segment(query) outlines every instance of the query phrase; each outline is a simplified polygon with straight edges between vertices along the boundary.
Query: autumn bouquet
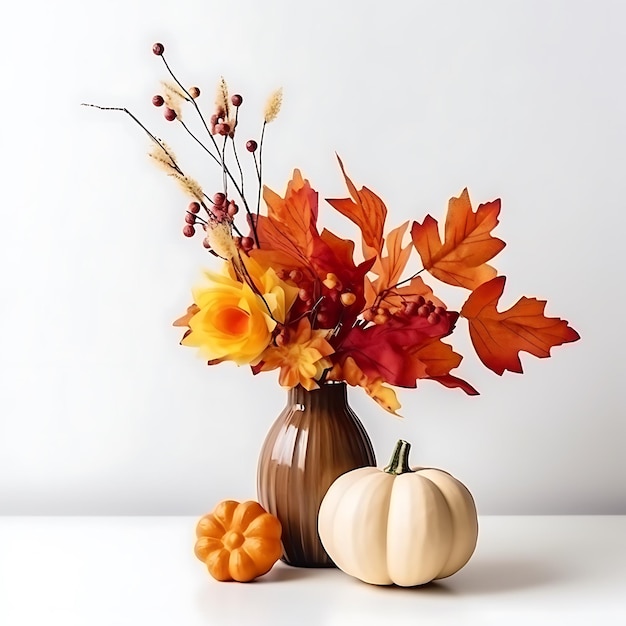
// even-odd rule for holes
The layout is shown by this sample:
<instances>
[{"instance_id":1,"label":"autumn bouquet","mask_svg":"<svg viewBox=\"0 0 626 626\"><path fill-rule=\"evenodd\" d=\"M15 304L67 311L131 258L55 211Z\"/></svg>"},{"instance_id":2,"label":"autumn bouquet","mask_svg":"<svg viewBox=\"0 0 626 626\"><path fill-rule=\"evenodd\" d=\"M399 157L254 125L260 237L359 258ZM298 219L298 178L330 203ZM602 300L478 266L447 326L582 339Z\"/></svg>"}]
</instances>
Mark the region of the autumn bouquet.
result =
<instances>
[{"instance_id":1,"label":"autumn bouquet","mask_svg":"<svg viewBox=\"0 0 626 626\"><path fill-rule=\"evenodd\" d=\"M222 175L218 192L209 194L183 170L171 148L147 129L128 109L120 108L147 132L153 143L150 155L156 164L178 182L191 201L186 210L183 231L188 238L198 234L218 267L204 272L204 282L193 290L193 302L175 325L185 327L182 345L197 348L212 366L228 360L251 367L253 373L277 370L280 384L288 389L299 385L311 391L326 381L342 381L362 388L382 407L395 414L400 406L394 388L415 388L420 380L429 379L472 395L478 394L472 385L451 373L463 359L444 339L453 334L460 316L466 319L473 347L482 363L500 376L505 370L522 373L519 351L547 358L552 347L580 338L564 319L544 316L545 301L523 297L506 312L496 309L507 280L488 263L506 244L491 234L498 223L500 200L489 201L473 210L467 190L449 201L442 240L438 221L430 215L409 225L408 221L386 232L387 207L368 187L357 188L337 158L350 197L326 200L326 204L357 225L361 233L360 251L355 251L355 243L317 225L320 204L317 192L296 168L283 196L263 185L263 145L267 125L276 119L281 106L282 91L272 93L265 108L260 136L239 145L237 130L243 99L239 94L230 95L225 80L219 80L215 109L207 116L198 105L200 91L197 87L185 88L165 61L163 44L155 44L152 51L162 59L172 80L163 82L161 93L153 97L153 104L163 109L165 120L179 123L192 140L203 149ZM423 273L469 293L459 312L449 309L422 278ZM252 196L245 184L239 149L252 158L256 179ZM196 116L203 134L202 138L187 125L182 111L186 106ZM415 249L422 264L411 264Z\"/></svg>"}]
</instances>

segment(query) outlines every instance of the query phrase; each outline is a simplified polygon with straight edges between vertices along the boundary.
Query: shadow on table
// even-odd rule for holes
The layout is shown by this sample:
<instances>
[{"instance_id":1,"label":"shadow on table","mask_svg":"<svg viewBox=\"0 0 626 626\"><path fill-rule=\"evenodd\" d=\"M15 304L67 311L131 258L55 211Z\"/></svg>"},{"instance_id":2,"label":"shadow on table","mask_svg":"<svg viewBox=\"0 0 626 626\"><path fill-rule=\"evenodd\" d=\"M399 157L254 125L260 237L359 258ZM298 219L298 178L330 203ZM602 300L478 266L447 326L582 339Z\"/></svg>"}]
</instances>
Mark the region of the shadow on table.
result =
<instances>
[{"instance_id":1,"label":"shadow on table","mask_svg":"<svg viewBox=\"0 0 626 626\"><path fill-rule=\"evenodd\" d=\"M287 566L275 566L269 573L253 581L253 584L262 584L278 582L284 582L302 579L309 577L311 577L311 569ZM337 570L328 570L332 572Z\"/></svg>"},{"instance_id":2,"label":"shadow on table","mask_svg":"<svg viewBox=\"0 0 626 626\"><path fill-rule=\"evenodd\" d=\"M564 570L559 570L556 566L530 560L477 560L470 563L460 572L448 578L435 581L420 586L412 587L385 586L375 587L383 593L408 594L419 594L425 597L436 597L502 593L549 585L570 578L571 574Z\"/></svg>"},{"instance_id":3,"label":"shadow on table","mask_svg":"<svg viewBox=\"0 0 626 626\"><path fill-rule=\"evenodd\" d=\"M445 584L449 583L456 593L492 593L507 592L548 585L571 578L571 573L552 564L528 559L526 560L502 559L482 560L478 559L469 563L462 571L448 579L442 580L439 584Z\"/></svg>"}]
</instances>

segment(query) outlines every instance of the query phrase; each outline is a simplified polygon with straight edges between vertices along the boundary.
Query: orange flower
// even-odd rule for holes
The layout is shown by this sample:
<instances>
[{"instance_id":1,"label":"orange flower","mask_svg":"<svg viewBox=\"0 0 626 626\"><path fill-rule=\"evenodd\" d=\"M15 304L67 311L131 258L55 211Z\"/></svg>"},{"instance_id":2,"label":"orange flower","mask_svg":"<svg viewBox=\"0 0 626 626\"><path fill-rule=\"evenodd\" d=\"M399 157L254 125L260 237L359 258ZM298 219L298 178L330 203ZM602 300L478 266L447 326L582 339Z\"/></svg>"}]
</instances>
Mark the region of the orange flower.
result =
<instances>
[{"instance_id":1,"label":"orange flower","mask_svg":"<svg viewBox=\"0 0 626 626\"><path fill-rule=\"evenodd\" d=\"M334 352L333 348L326 340L327 331L319 330L312 330L308 318L304 318L299 321L297 328L291 332L288 343L281 346L270 346L261 356L262 365L260 371L269 371L280 367L279 383L282 387L291 388L299 384L308 390L315 389L319 387L316 381L320 378L324 371L333 365L327 357Z\"/></svg>"}]
</instances>

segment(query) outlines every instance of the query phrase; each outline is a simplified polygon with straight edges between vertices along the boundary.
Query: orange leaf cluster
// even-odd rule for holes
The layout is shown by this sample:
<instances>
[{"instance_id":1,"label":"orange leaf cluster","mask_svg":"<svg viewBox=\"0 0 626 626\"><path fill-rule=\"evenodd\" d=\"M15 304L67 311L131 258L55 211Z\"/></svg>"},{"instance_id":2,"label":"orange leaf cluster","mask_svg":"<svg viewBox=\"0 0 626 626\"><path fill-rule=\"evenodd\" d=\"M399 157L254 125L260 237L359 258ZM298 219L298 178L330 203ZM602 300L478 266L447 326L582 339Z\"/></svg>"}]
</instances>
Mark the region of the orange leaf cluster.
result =
<instances>
[{"instance_id":1,"label":"orange leaf cluster","mask_svg":"<svg viewBox=\"0 0 626 626\"><path fill-rule=\"evenodd\" d=\"M267 348L251 366L254 373L277 369L282 386L300 385L313 390L325 379L340 380L363 388L379 404L397 416L398 403L393 387L415 388L420 380L432 380L451 388L460 388L471 396L478 393L472 385L450 372L460 366L463 357L441 340L455 332L460 316L468 321L470 337L479 358L485 366L500 375L505 371L522 372L519 352L524 351L542 358L549 356L552 347L580 338L565 320L544 316L546 302L524 296L506 312L496 310L506 282L489 263L506 245L491 233L498 224L500 200L490 201L473 210L467 190L449 201L442 238L437 220L428 214L421 222L406 222L385 233L387 207L371 189L356 187L338 160L350 197L326 201L360 229L364 262L354 262L355 244L325 229L318 232L318 194L296 169L283 197L266 187L263 194L268 214L248 217L250 226L258 245L246 252L264 271L267 295L297 293L283 320L270 320L271 338ZM442 282L471 291L459 312L450 310L423 279L424 272ZM176 324L186 326L199 309L192 306ZM422 266L407 272L414 248L421 259ZM237 319L242 323L247 319L245 310ZM246 263L234 261L235 267L246 268ZM267 311L274 310L265 302Z\"/></svg>"}]
</instances>

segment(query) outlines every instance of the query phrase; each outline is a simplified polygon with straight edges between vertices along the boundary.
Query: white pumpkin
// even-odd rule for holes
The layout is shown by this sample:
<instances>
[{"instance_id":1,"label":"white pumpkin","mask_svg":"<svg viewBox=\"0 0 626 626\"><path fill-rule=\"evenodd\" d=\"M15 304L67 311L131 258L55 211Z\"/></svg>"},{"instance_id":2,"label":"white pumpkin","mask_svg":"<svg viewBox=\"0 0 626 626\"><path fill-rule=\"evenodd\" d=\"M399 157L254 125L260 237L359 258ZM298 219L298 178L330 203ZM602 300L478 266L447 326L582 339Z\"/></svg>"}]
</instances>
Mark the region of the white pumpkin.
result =
<instances>
[{"instance_id":1,"label":"white pumpkin","mask_svg":"<svg viewBox=\"0 0 626 626\"><path fill-rule=\"evenodd\" d=\"M399 440L389 465L383 470L372 467L360 468L343 474L331 485L322 502L318 518L318 532L324 548L338 567L345 572L368 583L382 585L416 586L454 574L468 562L476 546L478 531L476 510L472 496L464 485L448 473L439 469L421 468L411 469L408 464L409 443Z\"/></svg>"}]
</instances>

